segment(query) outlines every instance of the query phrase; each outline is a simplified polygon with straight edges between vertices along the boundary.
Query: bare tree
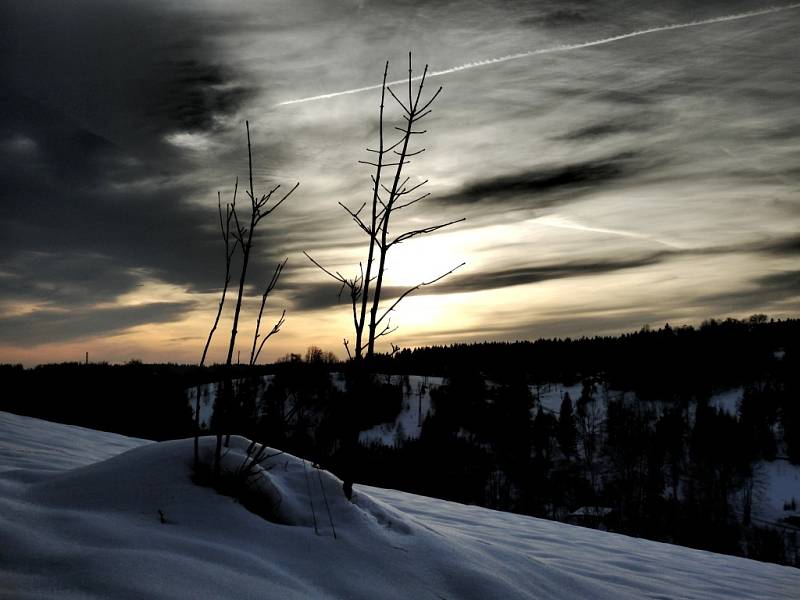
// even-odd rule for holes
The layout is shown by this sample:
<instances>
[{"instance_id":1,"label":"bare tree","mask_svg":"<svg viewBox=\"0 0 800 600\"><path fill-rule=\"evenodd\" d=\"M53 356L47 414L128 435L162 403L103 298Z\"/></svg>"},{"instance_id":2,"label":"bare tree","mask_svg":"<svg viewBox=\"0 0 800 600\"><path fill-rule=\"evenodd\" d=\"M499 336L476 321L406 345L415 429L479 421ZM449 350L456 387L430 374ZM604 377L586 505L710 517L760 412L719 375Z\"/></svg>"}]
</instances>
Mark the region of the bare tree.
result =
<instances>
[{"instance_id":1,"label":"bare tree","mask_svg":"<svg viewBox=\"0 0 800 600\"><path fill-rule=\"evenodd\" d=\"M262 220L276 210L298 187L299 182L278 200L269 204L281 185L276 185L267 193L257 197L254 190L253 178L252 153L249 124L246 120L248 159L249 188L246 192L250 202L249 220L241 221L235 203L231 204L231 210L234 226L230 233L242 251L242 260L238 289L226 361L226 373L223 397L220 409L223 422L217 434L214 462L214 468L218 474L220 466L222 441L222 428L230 426L229 419L233 403L233 384L231 374L233 354L235 346L248 267L256 228ZM285 318L285 311L270 333L265 336L256 351L261 319L268 295L276 285L286 261L282 262L277 268L262 297L261 307L259 312L250 360L250 364L254 364L266 340L280 330ZM229 443L230 433L226 434L226 443Z\"/></svg>"},{"instance_id":2,"label":"bare tree","mask_svg":"<svg viewBox=\"0 0 800 600\"><path fill-rule=\"evenodd\" d=\"M232 202L226 204L226 214L224 220L221 205L221 193L218 191L218 209L220 229L225 248L225 275L223 288L216 315L206 341L202 354L199 366L203 368L213 336L218 326L225 301L231 277L231 266L232 258L238 246L238 240L231 244L231 223L234 213L234 209L238 187L238 177L235 184ZM194 463L196 468L199 460L200 403L201 387L199 383L196 389L195 410Z\"/></svg>"},{"instance_id":3,"label":"bare tree","mask_svg":"<svg viewBox=\"0 0 800 600\"><path fill-rule=\"evenodd\" d=\"M339 271L328 270L306 253L312 263L341 284L339 295L347 288L352 309L355 341L351 352L349 340L345 339L344 344L350 358L361 359L366 351L366 358L373 357L376 340L393 332L397 328L391 326L391 314L404 298L423 287L431 285L449 275L465 263L459 265L437 277L420 283L406 290L382 311L381 302L387 257L390 249L412 238L434 232L464 220L463 218L412 230L390 236L390 225L394 213L418 203L430 194L419 192L428 180L413 185L405 174L405 167L411 162L410 158L424 152L425 148L414 149L412 139L427 132L416 128L422 119L431 114L431 106L441 92L441 86L426 101L421 97L428 70L427 64L414 92L411 54L409 53L407 100L403 100L387 85L388 61L384 70L379 111L379 139L377 148L367 148L375 159L358 162L373 167L371 200L354 210L343 203L339 203L369 240L366 261L359 264L359 273L352 277L343 276ZM401 135L392 143L386 143L384 116L387 91L402 110L403 127L393 127ZM364 338L365 326L367 330L366 342Z\"/></svg>"},{"instance_id":4,"label":"bare tree","mask_svg":"<svg viewBox=\"0 0 800 600\"><path fill-rule=\"evenodd\" d=\"M295 184L282 198L268 207L269 202L280 187L280 184L258 198L255 195L253 183L252 155L249 124L246 120L248 148L249 182L250 189L246 192L250 200L250 214L249 223L242 224L239 220L235 205L233 211L235 226L233 236L237 240L242 251L242 260L237 299L235 307L229 346L226 362L227 367L232 364L232 359L237 333L240 313L250 255L253 244L253 238L256 227L262 220L273 212L299 187L299 183Z\"/></svg>"},{"instance_id":5,"label":"bare tree","mask_svg":"<svg viewBox=\"0 0 800 600\"><path fill-rule=\"evenodd\" d=\"M576 419L583 460L594 492L597 493L598 467L595 460L604 416L604 406L607 406L607 393L603 395L604 400L603 404L597 402L596 393L596 385L591 379L583 382L583 388L576 405Z\"/></svg>"}]
</instances>

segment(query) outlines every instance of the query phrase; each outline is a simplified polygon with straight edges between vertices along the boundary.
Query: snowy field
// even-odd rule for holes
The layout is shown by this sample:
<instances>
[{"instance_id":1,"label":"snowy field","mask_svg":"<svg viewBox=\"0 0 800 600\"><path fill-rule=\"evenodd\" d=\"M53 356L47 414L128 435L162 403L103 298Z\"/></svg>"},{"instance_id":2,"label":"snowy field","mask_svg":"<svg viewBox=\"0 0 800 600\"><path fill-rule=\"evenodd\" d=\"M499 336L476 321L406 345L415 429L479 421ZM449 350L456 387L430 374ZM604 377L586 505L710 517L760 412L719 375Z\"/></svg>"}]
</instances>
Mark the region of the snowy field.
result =
<instances>
[{"instance_id":1,"label":"snowy field","mask_svg":"<svg viewBox=\"0 0 800 600\"><path fill-rule=\"evenodd\" d=\"M737 416L739 405L744 394L744 388L740 387L736 387L713 394L709 399L709 406L713 407L720 411L732 416Z\"/></svg>"},{"instance_id":2,"label":"snowy field","mask_svg":"<svg viewBox=\"0 0 800 600\"><path fill-rule=\"evenodd\" d=\"M558 415L565 392L569 394L574 407L581 394L583 387L581 383L570 385L565 385L561 383L547 383L539 385L532 385L530 388L533 398L542 406L543 410Z\"/></svg>"},{"instance_id":3,"label":"snowy field","mask_svg":"<svg viewBox=\"0 0 800 600\"><path fill-rule=\"evenodd\" d=\"M229 498L190 482L191 441L152 443L0 412L0 595L4 598L422 598L475 599L496 598L605 599L650 598L744 599L797 598L800 570L663 544L386 490L356 485L355 503L346 502L337 479L289 455L277 456L259 484L278 508L283 525L264 520ZM247 442L234 438L231 457Z\"/></svg>"}]
</instances>

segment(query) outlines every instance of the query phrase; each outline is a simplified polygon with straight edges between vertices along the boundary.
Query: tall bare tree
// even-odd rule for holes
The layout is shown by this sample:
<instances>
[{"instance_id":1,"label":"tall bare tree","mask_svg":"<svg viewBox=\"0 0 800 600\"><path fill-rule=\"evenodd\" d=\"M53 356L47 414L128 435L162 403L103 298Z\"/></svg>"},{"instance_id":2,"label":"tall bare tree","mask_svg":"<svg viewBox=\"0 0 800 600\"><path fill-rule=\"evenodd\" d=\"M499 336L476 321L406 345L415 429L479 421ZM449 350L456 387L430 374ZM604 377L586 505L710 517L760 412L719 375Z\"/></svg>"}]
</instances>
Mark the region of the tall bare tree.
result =
<instances>
[{"instance_id":1,"label":"tall bare tree","mask_svg":"<svg viewBox=\"0 0 800 600\"><path fill-rule=\"evenodd\" d=\"M374 355L376 340L395 331L391 324L391 314L402 300L422 287L431 285L451 274L464 263L430 280L421 282L402 293L387 308L380 310L387 257L390 249L414 237L434 232L464 220L464 218L390 235L390 226L394 213L418 203L430 195L419 191L429 180L410 185L410 177L405 175L405 167L411 162L410 158L424 152L425 148L414 149L412 139L427 132L416 128L420 121L432 113L431 106L441 92L441 86L427 99L421 98L428 70L426 64L415 92L411 53L409 53L407 88L407 100L403 100L387 85L388 61L384 70L379 109L379 136L377 148L367 148L375 159L358 162L373 167L371 200L354 209L339 203L369 240L365 262L359 264L359 273L351 278L327 269L306 253L312 263L341 284L340 295L347 289L352 309L355 341L351 352L349 340L345 339L344 344L350 358L361 359L365 354L368 359ZM386 143L384 115L387 91L402 110L403 127L393 127L401 135L392 143ZM367 328L366 342L363 336Z\"/></svg>"}]
</instances>

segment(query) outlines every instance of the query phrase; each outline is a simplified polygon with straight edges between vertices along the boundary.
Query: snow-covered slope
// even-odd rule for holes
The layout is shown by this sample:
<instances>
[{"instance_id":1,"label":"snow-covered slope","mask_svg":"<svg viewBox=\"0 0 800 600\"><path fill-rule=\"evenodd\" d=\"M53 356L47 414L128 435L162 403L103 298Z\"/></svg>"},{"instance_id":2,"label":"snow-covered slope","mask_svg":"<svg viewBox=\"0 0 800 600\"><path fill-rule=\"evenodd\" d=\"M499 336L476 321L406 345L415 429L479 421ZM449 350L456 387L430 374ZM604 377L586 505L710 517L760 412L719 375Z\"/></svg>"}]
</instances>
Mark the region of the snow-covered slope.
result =
<instances>
[{"instance_id":1,"label":"snow-covered slope","mask_svg":"<svg viewBox=\"0 0 800 600\"><path fill-rule=\"evenodd\" d=\"M406 379L396 375L390 378L392 385L402 385L402 407L394 422L381 424L359 433L359 442L366 445L377 443L387 446L391 446L409 439L416 439L420 437L423 423L432 410L430 393L432 388L436 388L442 385L443 377L423 376L410 375Z\"/></svg>"},{"instance_id":2,"label":"snow-covered slope","mask_svg":"<svg viewBox=\"0 0 800 600\"><path fill-rule=\"evenodd\" d=\"M769 523L776 523L790 516L800 516L800 469L800 465L793 465L785 459L779 459L774 461L762 461L754 465L756 487L753 510L753 516L761 521ZM795 509L788 507L793 501Z\"/></svg>"},{"instance_id":3,"label":"snow-covered slope","mask_svg":"<svg viewBox=\"0 0 800 600\"><path fill-rule=\"evenodd\" d=\"M0 596L11 598L522 598L796 598L800 583L800 570L667 545L392 491L357 485L353 504L344 499L338 479L286 454L271 459L271 469L263 473L263 487L288 525L265 521L230 498L191 483L191 440L153 443L0 413ZM242 452L247 441L234 438L230 457Z\"/></svg>"}]
</instances>

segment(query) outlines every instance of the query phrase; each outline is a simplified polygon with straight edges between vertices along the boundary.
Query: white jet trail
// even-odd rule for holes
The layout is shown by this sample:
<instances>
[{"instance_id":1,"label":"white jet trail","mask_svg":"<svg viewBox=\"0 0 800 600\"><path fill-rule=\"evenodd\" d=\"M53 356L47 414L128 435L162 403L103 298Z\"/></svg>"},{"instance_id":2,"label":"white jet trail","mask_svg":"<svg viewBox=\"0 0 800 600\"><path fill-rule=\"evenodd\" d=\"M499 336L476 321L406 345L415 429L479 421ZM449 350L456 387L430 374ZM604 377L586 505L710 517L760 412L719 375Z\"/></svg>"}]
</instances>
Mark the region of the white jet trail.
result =
<instances>
[{"instance_id":1,"label":"white jet trail","mask_svg":"<svg viewBox=\"0 0 800 600\"><path fill-rule=\"evenodd\" d=\"M434 71L427 74L427 78L435 77L470 69L545 54L568 51L607 44L626 39L654 33L701 26L749 18L796 9L800 8L800 2L795 3L689 22L659 26L627 33L592 41L561 45L518 53L495 58L472 62L439 71ZM324 94L280 102L275 106L283 106L316 101L373 90L380 89L382 85L378 84L357 88ZM389 82L386 85L398 85L407 83L408 79ZM416 76L411 79L416 82L422 76Z\"/></svg>"},{"instance_id":2,"label":"white jet trail","mask_svg":"<svg viewBox=\"0 0 800 600\"><path fill-rule=\"evenodd\" d=\"M587 226L573 220L557 214L527 220L528 223L537 224L557 228L598 233L603 233L623 237L639 239L653 242L674 249L682 249L682 247L662 239L657 238L650 235L631 231Z\"/></svg>"}]
</instances>

